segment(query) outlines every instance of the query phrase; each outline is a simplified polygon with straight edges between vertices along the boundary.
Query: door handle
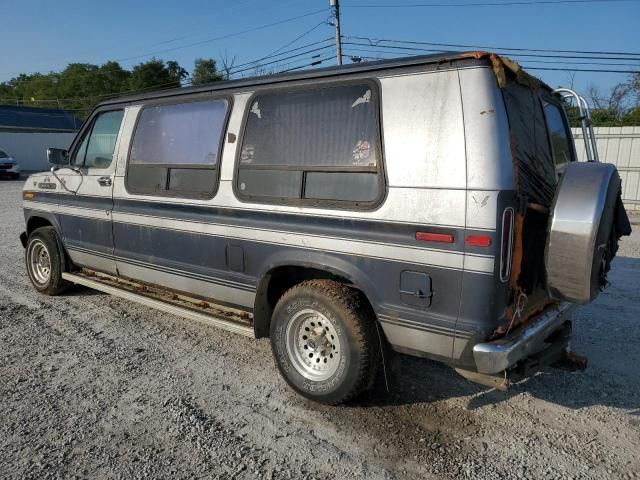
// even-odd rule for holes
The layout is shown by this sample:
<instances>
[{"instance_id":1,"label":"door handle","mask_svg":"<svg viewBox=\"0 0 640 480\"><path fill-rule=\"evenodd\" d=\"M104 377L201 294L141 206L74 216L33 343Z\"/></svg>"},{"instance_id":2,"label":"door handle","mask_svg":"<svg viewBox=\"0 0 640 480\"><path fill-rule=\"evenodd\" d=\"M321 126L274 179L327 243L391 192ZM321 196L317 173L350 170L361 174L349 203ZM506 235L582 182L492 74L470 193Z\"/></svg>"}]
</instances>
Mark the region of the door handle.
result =
<instances>
[{"instance_id":1,"label":"door handle","mask_svg":"<svg viewBox=\"0 0 640 480\"><path fill-rule=\"evenodd\" d=\"M107 176L102 176L104 177L99 177L97 180L100 185L103 186L110 186L112 185L112 181L111 177Z\"/></svg>"},{"instance_id":2,"label":"door handle","mask_svg":"<svg viewBox=\"0 0 640 480\"><path fill-rule=\"evenodd\" d=\"M410 291L400 290L401 295L402 294L414 296L420 299L423 299L428 297L422 290Z\"/></svg>"}]
</instances>

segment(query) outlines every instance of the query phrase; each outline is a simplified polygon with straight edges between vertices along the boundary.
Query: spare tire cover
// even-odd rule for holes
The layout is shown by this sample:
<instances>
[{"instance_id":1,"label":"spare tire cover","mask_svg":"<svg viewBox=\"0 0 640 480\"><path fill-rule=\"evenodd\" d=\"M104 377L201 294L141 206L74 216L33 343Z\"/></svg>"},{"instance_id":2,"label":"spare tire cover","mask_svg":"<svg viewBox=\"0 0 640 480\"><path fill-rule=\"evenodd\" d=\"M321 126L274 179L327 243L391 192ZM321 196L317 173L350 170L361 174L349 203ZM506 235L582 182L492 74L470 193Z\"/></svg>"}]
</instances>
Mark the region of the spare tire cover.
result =
<instances>
[{"instance_id":1,"label":"spare tire cover","mask_svg":"<svg viewBox=\"0 0 640 480\"><path fill-rule=\"evenodd\" d=\"M568 165L559 182L552 207L552 214L549 224L545 254L545 262L549 292L553 298L584 304L594 300L604 286L606 274L609 268L608 263L616 252L609 252L617 197L620 193L621 181L615 166L611 164L588 162L573 162Z\"/></svg>"}]
</instances>

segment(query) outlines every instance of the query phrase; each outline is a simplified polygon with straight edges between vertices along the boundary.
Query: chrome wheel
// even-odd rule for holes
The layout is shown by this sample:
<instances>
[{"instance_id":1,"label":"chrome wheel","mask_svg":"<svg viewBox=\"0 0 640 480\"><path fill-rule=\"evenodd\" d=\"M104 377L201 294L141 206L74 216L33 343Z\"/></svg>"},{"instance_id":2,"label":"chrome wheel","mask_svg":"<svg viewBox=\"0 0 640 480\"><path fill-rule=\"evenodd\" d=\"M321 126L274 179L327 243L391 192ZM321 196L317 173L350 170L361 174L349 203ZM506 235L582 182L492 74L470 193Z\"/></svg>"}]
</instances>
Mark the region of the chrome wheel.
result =
<instances>
[{"instance_id":1,"label":"chrome wheel","mask_svg":"<svg viewBox=\"0 0 640 480\"><path fill-rule=\"evenodd\" d=\"M306 309L295 313L288 323L286 331L286 346L289 357L296 370L304 377L313 381L322 381L328 379L336 372L341 360L341 345L334 325L324 314L312 309Z\"/></svg>"},{"instance_id":2,"label":"chrome wheel","mask_svg":"<svg viewBox=\"0 0 640 480\"><path fill-rule=\"evenodd\" d=\"M49 253L44 243L41 240L37 239L31 242L29 252L29 264L33 280L41 285L45 285L49 282L51 274L51 261Z\"/></svg>"}]
</instances>

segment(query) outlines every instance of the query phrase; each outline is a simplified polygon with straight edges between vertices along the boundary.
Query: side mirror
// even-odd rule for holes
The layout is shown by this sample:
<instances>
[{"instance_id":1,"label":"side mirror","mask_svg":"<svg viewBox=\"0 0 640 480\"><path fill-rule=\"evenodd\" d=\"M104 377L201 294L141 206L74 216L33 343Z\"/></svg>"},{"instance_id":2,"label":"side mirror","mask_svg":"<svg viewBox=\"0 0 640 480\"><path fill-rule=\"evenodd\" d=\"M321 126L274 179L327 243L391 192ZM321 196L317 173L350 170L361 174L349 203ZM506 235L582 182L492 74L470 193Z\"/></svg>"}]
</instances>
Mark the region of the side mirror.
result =
<instances>
[{"instance_id":1,"label":"side mirror","mask_svg":"<svg viewBox=\"0 0 640 480\"><path fill-rule=\"evenodd\" d=\"M47 148L47 157L49 164L58 166L62 166L69 165L70 163L69 155L67 150L58 148Z\"/></svg>"}]
</instances>

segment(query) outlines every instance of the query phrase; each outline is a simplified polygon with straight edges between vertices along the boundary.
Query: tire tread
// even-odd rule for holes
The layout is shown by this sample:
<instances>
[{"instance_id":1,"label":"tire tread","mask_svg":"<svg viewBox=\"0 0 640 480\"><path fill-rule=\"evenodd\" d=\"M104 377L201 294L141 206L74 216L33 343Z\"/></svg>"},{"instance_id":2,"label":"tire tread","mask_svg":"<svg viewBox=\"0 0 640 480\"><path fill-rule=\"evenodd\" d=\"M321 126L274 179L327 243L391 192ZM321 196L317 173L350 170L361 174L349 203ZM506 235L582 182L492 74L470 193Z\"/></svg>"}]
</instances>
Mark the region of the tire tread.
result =
<instances>
[{"instance_id":1,"label":"tire tread","mask_svg":"<svg viewBox=\"0 0 640 480\"><path fill-rule=\"evenodd\" d=\"M327 404L334 405L348 402L361 394L371 385L377 369L379 355L375 318L371 309L364 299L362 293L341 283L332 280L320 279L313 279L304 281L292 287L283 294L278 303L287 301L307 289L311 289L323 295L330 302L340 310L342 314L351 324L355 345L353 346L360 351L360 365L351 389L339 398L322 401Z\"/></svg>"}]
</instances>

